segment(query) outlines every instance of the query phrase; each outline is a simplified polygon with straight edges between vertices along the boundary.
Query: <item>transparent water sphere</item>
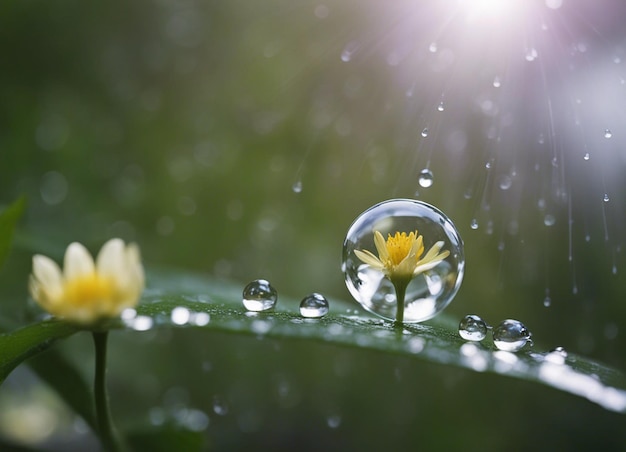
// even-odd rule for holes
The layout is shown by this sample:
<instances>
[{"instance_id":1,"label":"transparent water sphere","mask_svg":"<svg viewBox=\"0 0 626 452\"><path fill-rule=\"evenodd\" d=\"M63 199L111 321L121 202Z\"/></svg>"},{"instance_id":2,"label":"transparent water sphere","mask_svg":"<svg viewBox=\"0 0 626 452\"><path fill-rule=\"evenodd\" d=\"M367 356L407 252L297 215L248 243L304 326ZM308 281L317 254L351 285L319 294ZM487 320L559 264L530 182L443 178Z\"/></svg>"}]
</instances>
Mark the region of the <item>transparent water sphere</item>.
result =
<instances>
[{"instance_id":1,"label":"transparent water sphere","mask_svg":"<svg viewBox=\"0 0 626 452\"><path fill-rule=\"evenodd\" d=\"M428 188L432 186L434 182L434 176L432 172L427 168L425 168L420 171L419 175L418 180L419 185L424 188Z\"/></svg>"},{"instance_id":2,"label":"transparent water sphere","mask_svg":"<svg viewBox=\"0 0 626 452\"><path fill-rule=\"evenodd\" d=\"M452 301L462 282L464 271L464 261L463 242L454 224L439 210L433 206L420 201L407 199L393 199L378 204L363 212L351 225L344 241L342 269L347 287L352 296L368 311L386 319L395 320L397 312L396 292L393 285L381 270L364 263L357 256L354 250L369 251L378 257L378 252L374 243L374 231L379 231L387 240L388 234L418 232L423 238L424 256L437 241L443 241L442 251L448 250L450 255L433 267L413 277L407 287L404 302L404 322L411 323L424 321L437 315Z\"/></svg>"},{"instance_id":3,"label":"transparent water sphere","mask_svg":"<svg viewBox=\"0 0 626 452\"><path fill-rule=\"evenodd\" d=\"M498 326L493 329L493 341L495 346L500 350L512 352L516 352L523 348L528 343L532 345L531 333L520 321L508 319L501 322Z\"/></svg>"},{"instance_id":4,"label":"transparent water sphere","mask_svg":"<svg viewBox=\"0 0 626 452\"><path fill-rule=\"evenodd\" d=\"M260 279L251 282L244 288L243 295L243 306L249 311L260 312L269 310L275 307L278 296L276 289L266 280Z\"/></svg>"},{"instance_id":5,"label":"transparent water sphere","mask_svg":"<svg viewBox=\"0 0 626 452\"><path fill-rule=\"evenodd\" d=\"M318 293L314 293L307 296L301 301L299 309L302 316L308 318L320 318L326 315L329 311L329 304L326 298L322 295Z\"/></svg>"},{"instance_id":6,"label":"transparent water sphere","mask_svg":"<svg viewBox=\"0 0 626 452\"><path fill-rule=\"evenodd\" d=\"M488 327L486 323L483 319L476 315L466 315L461 321L459 325L459 335L464 339L470 341L481 341L487 336Z\"/></svg>"}]
</instances>

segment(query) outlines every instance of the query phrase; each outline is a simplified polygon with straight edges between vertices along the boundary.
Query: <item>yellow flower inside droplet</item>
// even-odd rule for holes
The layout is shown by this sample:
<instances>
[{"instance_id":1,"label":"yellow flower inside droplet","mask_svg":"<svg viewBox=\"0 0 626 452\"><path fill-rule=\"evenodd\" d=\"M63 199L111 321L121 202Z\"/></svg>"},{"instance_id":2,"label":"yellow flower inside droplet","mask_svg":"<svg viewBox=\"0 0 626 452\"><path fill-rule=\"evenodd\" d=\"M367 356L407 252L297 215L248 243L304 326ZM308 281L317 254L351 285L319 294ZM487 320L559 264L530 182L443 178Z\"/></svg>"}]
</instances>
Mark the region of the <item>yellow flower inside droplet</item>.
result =
<instances>
[{"instance_id":1,"label":"yellow flower inside droplet","mask_svg":"<svg viewBox=\"0 0 626 452\"><path fill-rule=\"evenodd\" d=\"M374 241L378 253L378 257L368 250L355 250L355 253L360 260L374 268L380 269L392 282L399 279L403 280L410 279L436 266L449 255L449 251L440 252L444 242L440 241L436 242L424 256L423 236L419 235L417 231L409 232L396 232L393 236L389 233L386 242L380 231L374 231Z\"/></svg>"},{"instance_id":2,"label":"yellow flower inside droplet","mask_svg":"<svg viewBox=\"0 0 626 452\"><path fill-rule=\"evenodd\" d=\"M29 287L32 297L47 311L56 316L76 323L89 324L104 318L116 317L125 309L136 305L144 286L144 274L137 245L125 245L121 239L112 239L103 246L95 262L84 246L78 243L69 244L65 254L63 273L56 263L47 257L40 255L33 256L33 272L30 279Z\"/></svg>"}]
</instances>

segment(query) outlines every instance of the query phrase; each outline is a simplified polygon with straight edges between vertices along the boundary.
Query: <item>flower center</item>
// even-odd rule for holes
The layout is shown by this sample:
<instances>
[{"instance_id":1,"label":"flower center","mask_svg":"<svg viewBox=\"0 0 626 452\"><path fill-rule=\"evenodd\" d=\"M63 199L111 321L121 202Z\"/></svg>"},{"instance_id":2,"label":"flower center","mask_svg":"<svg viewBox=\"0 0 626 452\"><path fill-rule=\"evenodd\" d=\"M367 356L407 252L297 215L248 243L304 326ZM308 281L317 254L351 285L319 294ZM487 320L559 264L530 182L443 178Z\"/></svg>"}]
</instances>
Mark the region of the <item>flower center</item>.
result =
<instances>
[{"instance_id":1,"label":"flower center","mask_svg":"<svg viewBox=\"0 0 626 452\"><path fill-rule=\"evenodd\" d=\"M389 259L393 265L398 265L407 257L416 239L416 232L412 232L408 235L404 232L396 232L393 237L389 233L386 243L387 251L389 255Z\"/></svg>"},{"instance_id":2,"label":"flower center","mask_svg":"<svg viewBox=\"0 0 626 452\"><path fill-rule=\"evenodd\" d=\"M99 301L110 300L114 297L115 286L110 278L105 278L95 273L93 274L84 276L68 281L65 285L65 296L66 302L76 306L84 306Z\"/></svg>"}]
</instances>

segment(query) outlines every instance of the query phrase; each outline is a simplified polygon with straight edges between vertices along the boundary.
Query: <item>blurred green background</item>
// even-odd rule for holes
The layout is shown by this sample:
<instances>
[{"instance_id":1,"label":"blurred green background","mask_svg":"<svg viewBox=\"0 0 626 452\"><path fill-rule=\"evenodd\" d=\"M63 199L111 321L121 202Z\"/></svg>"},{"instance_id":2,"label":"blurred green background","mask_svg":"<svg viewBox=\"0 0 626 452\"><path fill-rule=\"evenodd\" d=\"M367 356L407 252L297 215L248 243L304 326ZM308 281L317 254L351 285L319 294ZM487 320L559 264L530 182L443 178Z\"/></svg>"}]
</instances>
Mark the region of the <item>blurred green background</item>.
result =
<instances>
[{"instance_id":1,"label":"blurred green background","mask_svg":"<svg viewBox=\"0 0 626 452\"><path fill-rule=\"evenodd\" d=\"M519 318L532 331L539 350L560 346L625 370L626 286L621 246L624 232L623 129L623 90L619 81L625 7L604 1L593 7L572 1L557 9L533 1L529 15L473 25L456 2L296 1L206 1L176 0L88 2L5 1L0 8L0 203L26 195L29 203L10 259L0 275L3 319L14 326L28 322L26 282L32 254L38 251L59 260L68 243L79 240L94 251L114 235L139 243L147 268L176 268L246 282L267 277L280 293L298 299L316 290L334 299L349 299L340 269L341 245L350 223L367 207L393 197L417 197L442 209L457 226L465 242L466 272L462 289L445 313L455 319L474 312L494 324L505 318ZM602 447L618 450L624 443L623 418L581 400L533 384L366 352L339 349L326 345L261 340L204 332L180 331L143 334L113 333L111 375L113 411L122 423L149 423L184 406L206 414L207 447L231 451L253 446L269 450L370 449L541 449ZM63 411L62 405L21 370L23 376L7 382L0 393L0 429L4 436L54 450L93 447L93 439L69 413L49 435L11 433L12 396ZM81 334L59 347L90 376L90 340ZM434 172L433 187L420 188L417 174L427 166ZM533 66L523 54L536 47L541 61ZM213 405L218 399L230 408L223 414ZM600 137L610 126L612 142ZM508 31L509 21L522 24Z\"/></svg>"}]
</instances>

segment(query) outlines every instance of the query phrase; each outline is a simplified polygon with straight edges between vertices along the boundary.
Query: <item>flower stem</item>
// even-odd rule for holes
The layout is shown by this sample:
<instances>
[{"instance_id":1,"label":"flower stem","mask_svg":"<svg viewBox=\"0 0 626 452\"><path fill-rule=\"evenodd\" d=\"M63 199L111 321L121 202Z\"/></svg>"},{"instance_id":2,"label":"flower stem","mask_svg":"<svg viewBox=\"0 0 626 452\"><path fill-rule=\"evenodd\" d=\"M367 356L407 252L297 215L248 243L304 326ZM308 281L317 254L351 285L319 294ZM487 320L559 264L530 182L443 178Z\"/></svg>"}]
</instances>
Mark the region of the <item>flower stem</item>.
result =
<instances>
[{"instance_id":1,"label":"flower stem","mask_svg":"<svg viewBox=\"0 0 626 452\"><path fill-rule=\"evenodd\" d=\"M406 289L409 281L404 281L402 280L394 282L394 286L396 294L396 300L397 308L395 321L396 325L402 325L404 320L404 309Z\"/></svg>"},{"instance_id":2,"label":"flower stem","mask_svg":"<svg viewBox=\"0 0 626 452\"><path fill-rule=\"evenodd\" d=\"M116 437L110 413L108 395L106 385L106 368L108 331L93 331L93 337L96 357L95 366L94 391L95 400L96 418L98 429L98 433L103 444L105 450L111 452L119 452L121 448Z\"/></svg>"}]
</instances>

